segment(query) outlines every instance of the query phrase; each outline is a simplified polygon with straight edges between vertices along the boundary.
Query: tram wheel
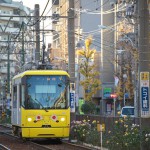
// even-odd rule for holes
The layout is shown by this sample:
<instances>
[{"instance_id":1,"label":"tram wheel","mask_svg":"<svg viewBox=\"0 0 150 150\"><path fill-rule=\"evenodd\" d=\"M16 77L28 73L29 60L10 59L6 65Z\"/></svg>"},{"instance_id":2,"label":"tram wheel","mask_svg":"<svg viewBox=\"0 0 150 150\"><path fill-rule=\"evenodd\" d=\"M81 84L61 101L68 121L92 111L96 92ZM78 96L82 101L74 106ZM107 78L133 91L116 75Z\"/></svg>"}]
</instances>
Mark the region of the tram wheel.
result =
<instances>
[{"instance_id":1,"label":"tram wheel","mask_svg":"<svg viewBox=\"0 0 150 150\"><path fill-rule=\"evenodd\" d=\"M56 143L57 141L60 145L62 143L61 138L56 138Z\"/></svg>"},{"instance_id":2,"label":"tram wheel","mask_svg":"<svg viewBox=\"0 0 150 150\"><path fill-rule=\"evenodd\" d=\"M21 138L23 142L25 142L29 141L29 138Z\"/></svg>"},{"instance_id":3,"label":"tram wheel","mask_svg":"<svg viewBox=\"0 0 150 150\"><path fill-rule=\"evenodd\" d=\"M18 128L17 132L18 130L17 135L17 136L22 139L22 133L20 128Z\"/></svg>"},{"instance_id":4,"label":"tram wheel","mask_svg":"<svg viewBox=\"0 0 150 150\"><path fill-rule=\"evenodd\" d=\"M17 128L18 127L13 126L12 133L14 136L17 136L17 131L18 133Z\"/></svg>"}]
</instances>

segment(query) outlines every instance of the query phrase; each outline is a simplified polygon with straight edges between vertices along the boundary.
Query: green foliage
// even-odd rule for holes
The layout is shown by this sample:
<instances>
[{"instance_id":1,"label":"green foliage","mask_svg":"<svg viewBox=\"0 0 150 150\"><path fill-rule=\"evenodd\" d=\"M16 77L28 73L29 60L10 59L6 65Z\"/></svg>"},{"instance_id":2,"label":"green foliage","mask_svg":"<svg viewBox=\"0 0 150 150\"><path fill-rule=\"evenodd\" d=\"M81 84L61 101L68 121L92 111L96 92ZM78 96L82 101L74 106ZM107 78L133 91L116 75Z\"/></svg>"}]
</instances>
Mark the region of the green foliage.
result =
<instances>
[{"instance_id":1,"label":"green foliage","mask_svg":"<svg viewBox=\"0 0 150 150\"><path fill-rule=\"evenodd\" d=\"M100 133L95 129L96 130L91 130L89 131L87 136L86 139L86 143L89 143L95 146L100 146Z\"/></svg>"},{"instance_id":2,"label":"green foliage","mask_svg":"<svg viewBox=\"0 0 150 150\"><path fill-rule=\"evenodd\" d=\"M78 141L85 142L87 134L89 131L91 127L91 126L88 121L82 120L84 121L72 121L71 123L70 138L71 139L77 139Z\"/></svg>"},{"instance_id":3,"label":"green foliage","mask_svg":"<svg viewBox=\"0 0 150 150\"><path fill-rule=\"evenodd\" d=\"M81 121L72 121L71 124L70 136L70 140L73 139L77 139L79 143L80 142L84 142L94 145L100 145L99 140L100 140L100 136L98 131L97 130L97 122L95 120L91 123L90 124L90 120L85 120Z\"/></svg>"},{"instance_id":4,"label":"green foliage","mask_svg":"<svg viewBox=\"0 0 150 150\"><path fill-rule=\"evenodd\" d=\"M91 101L85 101L85 102L81 107L82 112L84 112L84 114L94 114L94 113L96 109L96 104L95 104Z\"/></svg>"},{"instance_id":5,"label":"green foliage","mask_svg":"<svg viewBox=\"0 0 150 150\"><path fill-rule=\"evenodd\" d=\"M144 150L150 150L150 128L146 128L144 130L143 128L141 135L142 133L141 141L142 139L142 147L144 147Z\"/></svg>"},{"instance_id":6,"label":"green foliage","mask_svg":"<svg viewBox=\"0 0 150 150\"><path fill-rule=\"evenodd\" d=\"M0 116L0 124L5 124L6 123L10 124L11 122L11 117L10 116L6 117L8 116L1 117L3 116Z\"/></svg>"},{"instance_id":7,"label":"green foliage","mask_svg":"<svg viewBox=\"0 0 150 150\"><path fill-rule=\"evenodd\" d=\"M120 118L116 121L114 123L114 127L113 125L112 131L106 131L102 133L103 135L103 147L107 148L110 150L139 150L141 149L141 145L144 149L145 150L149 150L150 148L150 129L140 129L140 126L136 124L133 124L133 120L129 117L125 118ZM79 143L80 142L84 142L90 144L91 144L94 146L100 146L100 132L97 131L97 124L99 124L99 122L94 120L93 122L84 120L82 121L73 121L71 122L70 139L77 139Z\"/></svg>"},{"instance_id":8,"label":"green foliage","mask_svg":"<svg viewBox=\"0 0 150 150\"><path fill-rule=\"evenodd\" d=\"M140 143L143 143L143 145L149 144L148 143L148 142L145 143L146 139L147 141L149 140L145 138L145 134L142 134L142 132L139 125L131 123L133 122L131 118L129 117L126 118L121 118L117 121L115 121L115 123L114 127L112 131L105 132L104 139L104 146L108 148L110 150L126 150L130 149L135 150L140 150ZM150 144L150 141L149 143ZM148 148L148 145L147 146Z\"/></svg>"}]
</instances>

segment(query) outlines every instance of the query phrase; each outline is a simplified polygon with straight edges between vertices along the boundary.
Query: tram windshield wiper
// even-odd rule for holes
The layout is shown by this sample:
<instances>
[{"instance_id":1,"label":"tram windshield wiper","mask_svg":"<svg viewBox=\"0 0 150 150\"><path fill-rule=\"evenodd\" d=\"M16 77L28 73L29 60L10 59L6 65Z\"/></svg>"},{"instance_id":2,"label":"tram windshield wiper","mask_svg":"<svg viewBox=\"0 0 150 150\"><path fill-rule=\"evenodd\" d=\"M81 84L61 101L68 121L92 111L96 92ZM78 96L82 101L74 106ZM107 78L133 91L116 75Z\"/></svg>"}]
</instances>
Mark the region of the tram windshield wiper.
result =
<instances>
[{"instance_id":1,"label":"tram windshield wiper","mask_svg":"<svg viewBox=\"0 0 150 150\"><path fill-rule=\"evenodd\" d=\"M36 99L35 98L36 103L37 101L38 103L42 108L43 109L47 112L50 112L46 109L48 108L46 108Z\"/></svg>"}]
</instances>

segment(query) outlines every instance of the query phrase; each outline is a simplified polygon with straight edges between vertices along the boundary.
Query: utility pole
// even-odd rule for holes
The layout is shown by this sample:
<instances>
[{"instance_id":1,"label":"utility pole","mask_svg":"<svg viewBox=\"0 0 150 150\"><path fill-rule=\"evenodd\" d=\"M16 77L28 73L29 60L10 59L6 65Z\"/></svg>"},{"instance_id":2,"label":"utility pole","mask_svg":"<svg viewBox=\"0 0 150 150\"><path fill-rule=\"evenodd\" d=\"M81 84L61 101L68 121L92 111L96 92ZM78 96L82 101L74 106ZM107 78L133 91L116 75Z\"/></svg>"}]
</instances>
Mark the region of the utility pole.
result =
<instances>
[{"instance_id":1,"label":"utility pole","mask_svg":"<svg viewBox=\"0 0 150 150\"><path fill-rule=\"evenodd\" d=\"M70 77L71 82L70 86L71 84L70 90L71 88L70 93L70 103L71 113L73 113L73 118L76 119L75 111L76 107L75 96L75 46L74 27L74 0L70 0L68 1L69 3L68 20L68 52L69 58L68 65Z\"/></svg>"},{"instance_id":2,"label":"utility pole","mask_svg":"<svg viewBox=\"0 0 150 150\"><path fill-rule=\"evenodd\" d=\"M148 0L138 0L138 5L139 23L139 30L138 37L139 37L138 41L139 45L138 44L139 60L139 73L138 71L139 79L139 83L140 81L139 88L139 94L139 114L138 112L139 117L140 129L140 133L142 136L142 118L140 117L148 117L150 116L149 103L150 105L149 98L149 81L150 63L150 59L149 42L149 15L148 4ZM140 142L140 148L141 150L143 149L141 139Z\"/></svg>"},{"instance_id":3,"label":"utility pole","mask_svg":"<svg viewBox=\"0 0 150 150\"><path fill-rule=\"evenodd\" d=\"M24 43L24 20L22 23L22 67L24 65L25 61L25 57L24 54L25 56Z\"/></svg>"},{"instance_id":4,"label":"utility pole","mask_svg":"<svg viewBox=\"0 0 150 150\"><path fill-rule=\"evenodd\" d=\"M7 92L9 95L10 91L10 45L9 47L10 42L9 44L10 39L10 35L8 35L8 41L7 54Z\"/></svg>"},{"instance_id":5,"label":"utility pole","mask_svg":"<svg viewBox=\"0 0 150 150\"><path fill-rule=\"evenodd\" d=\"M7 93L6 94L7 98L7 102L6 107L8 117L10 114L10 45L9 47L10 42L9 44L10 39L10 35L8 33L8 41L7 54Z\"/></svg>"},{"instance_id":6,"label":"utility pole","mask_svg":"<svg viewBox=\"0 0 150 150\"><path fill-rule=\"evenodd\" d=\"M75 41L74 32L75 34L74 29L74 15L75 17L74 12L74 0L69 0L69 2L68 0L69 4L68 19L68 47L69 63L69 67L68 65L69 69L69 72L71 80L71 82L75 82Z\"/></svg>"},{"instance_id":7,"label":"utility pole","mask_svg":"<svg viewBox=\"0 0 150 150\"><path fill-rule=\"evenodd\" d=\"M42 63L44 66L45 62L45 47L46 49L44 38L44 19L43 21L43 40L42 53Z\"/></svg>"},{"instance_id":8,"label":"utility pole","mask_svg":"<svg viewBox=\"0 0 150 150\"><path fill-rule=\"evenodd\" d=\"M139 108L139 114L140 118L142 116L146 117L150 116L150 108L149 103L150 105L149 98L149 85L150 85L149 81L150 63L150 58L149 41L149 15L148 4L148 0L138 0L138 5L139 23L139 32L138 37L139 37L138 41L139 45L138 44L139 56L139 77L140 85L139 94L140 92L139 103L140 107ZM147 87L145 89L145 84L143 85L143 81L145 83L147 84ZM147 93L146 99L145 97L145 93ZM146 81L145 75L146 76L148 76ZM142 77L142 76L144 76L143 80ZM144 92L143 90L144 87Z\"/></svg>"},{"instance_id":9,"label":"utility pole","mask_svg":"<svg viewBox=\"0 0 150 150\"><path fill-rule=\"evenodd\" d=\"M39 61L40 59L40 41L39 43L40 39L40 16L39 18L40 11L39 4L35 4L35 17L36 15L35 20L35 30L36 34L35 32L36 39L36 43L35 56L35 63Z\"/></svg>"}]
</instances>

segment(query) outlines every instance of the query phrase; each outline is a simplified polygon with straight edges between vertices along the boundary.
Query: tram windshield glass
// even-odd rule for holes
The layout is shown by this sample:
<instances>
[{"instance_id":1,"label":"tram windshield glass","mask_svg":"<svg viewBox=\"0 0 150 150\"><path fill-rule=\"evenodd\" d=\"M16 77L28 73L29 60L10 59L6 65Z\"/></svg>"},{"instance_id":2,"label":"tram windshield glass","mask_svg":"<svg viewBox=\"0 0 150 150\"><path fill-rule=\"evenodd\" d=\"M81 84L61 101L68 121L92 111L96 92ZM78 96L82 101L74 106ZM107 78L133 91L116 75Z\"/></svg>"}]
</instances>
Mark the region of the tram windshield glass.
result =
<instances>
[{"instance_id":1,"label":"tram windshield glass","mask_svg":"<svg viewBox=\"0 0 150 150\"><path fill-rule=\"evenodd\" d=\"M30 75L32 76L27 76L26 81L26 91L27 91L25 103L24 107L27 109L64 109L68 107L69 91L69 81L67 76L53 75L54 76L40 75Z\"/></svg>"}]
</instances>

